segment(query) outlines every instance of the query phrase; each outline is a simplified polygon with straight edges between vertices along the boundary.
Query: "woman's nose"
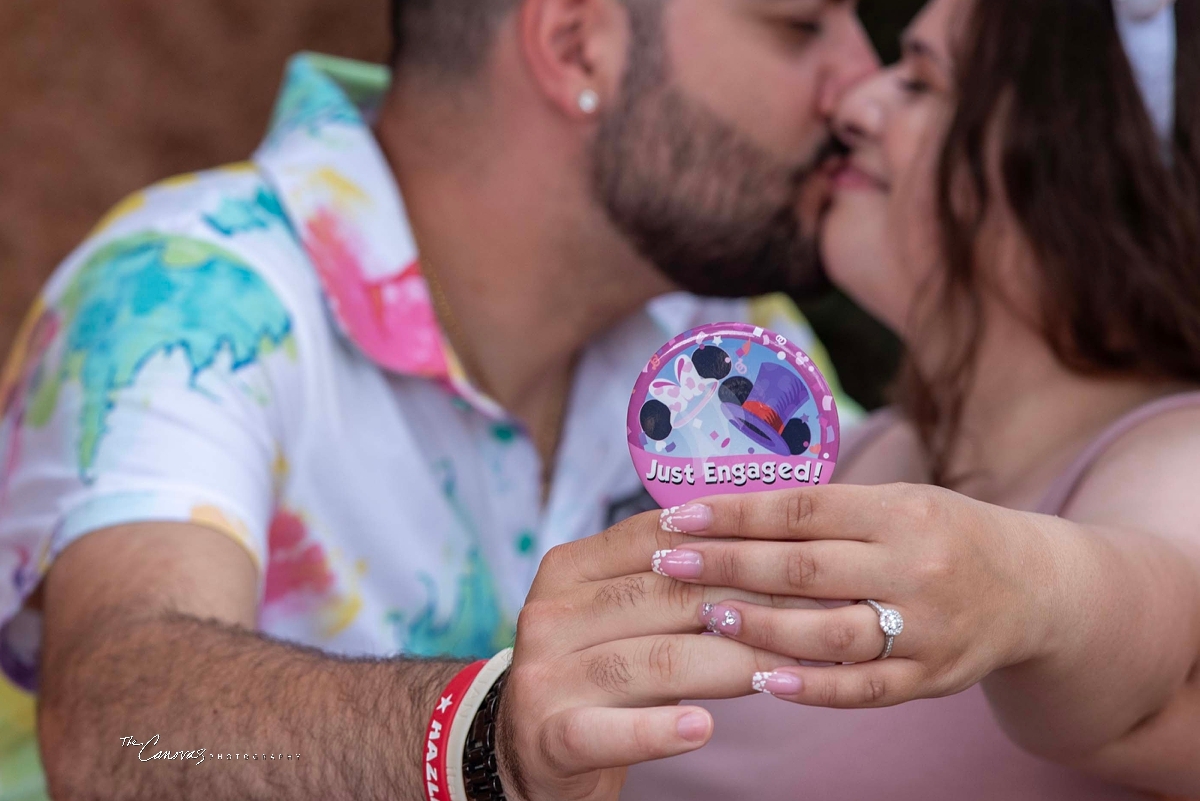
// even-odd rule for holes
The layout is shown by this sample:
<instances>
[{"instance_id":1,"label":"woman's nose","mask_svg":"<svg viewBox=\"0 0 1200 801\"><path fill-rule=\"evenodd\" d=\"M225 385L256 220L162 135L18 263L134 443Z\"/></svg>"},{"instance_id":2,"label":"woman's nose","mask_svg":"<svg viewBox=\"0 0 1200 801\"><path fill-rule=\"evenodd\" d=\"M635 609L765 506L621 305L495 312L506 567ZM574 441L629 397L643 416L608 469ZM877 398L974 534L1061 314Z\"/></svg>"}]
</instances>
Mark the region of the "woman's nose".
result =
<instances>
[{"instance_id":1,"label":"woman's nose","mask_svg":"<svg viewBox=\"0 0 1200 801\"><path fill-rule=\"evenodd\" d=\"M860 83L845 96L835 115L833 127L836 134L847 145L858 146L879 136L885 121L885 111L874 90L879 76Z\"/></svg>"}]
</instances>

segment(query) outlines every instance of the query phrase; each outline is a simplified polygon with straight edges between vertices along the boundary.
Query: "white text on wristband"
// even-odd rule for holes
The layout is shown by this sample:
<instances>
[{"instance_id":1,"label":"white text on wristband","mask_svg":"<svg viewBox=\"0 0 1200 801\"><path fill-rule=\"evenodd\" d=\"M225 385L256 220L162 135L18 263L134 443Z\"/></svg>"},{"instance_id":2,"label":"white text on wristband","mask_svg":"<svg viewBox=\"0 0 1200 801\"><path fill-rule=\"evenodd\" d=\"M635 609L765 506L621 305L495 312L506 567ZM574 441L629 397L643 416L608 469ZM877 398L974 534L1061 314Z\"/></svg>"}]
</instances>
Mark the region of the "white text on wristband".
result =
<instances>
[{"instance_id":1,"label":"white text on wristband","mask_svg":"<svg viewBox=\"0 0 1200 801\"><path fill-rule=\"evenodd\" d=\"M427 731L425 753L425 784L427 801L449 801L451 796L447 779L447 765L448 745L451 726L467 692L478 675L486 665L487 661L480 661L469 666L456 675L446 687L432 713Z\"/></svg>"}]
</instances>

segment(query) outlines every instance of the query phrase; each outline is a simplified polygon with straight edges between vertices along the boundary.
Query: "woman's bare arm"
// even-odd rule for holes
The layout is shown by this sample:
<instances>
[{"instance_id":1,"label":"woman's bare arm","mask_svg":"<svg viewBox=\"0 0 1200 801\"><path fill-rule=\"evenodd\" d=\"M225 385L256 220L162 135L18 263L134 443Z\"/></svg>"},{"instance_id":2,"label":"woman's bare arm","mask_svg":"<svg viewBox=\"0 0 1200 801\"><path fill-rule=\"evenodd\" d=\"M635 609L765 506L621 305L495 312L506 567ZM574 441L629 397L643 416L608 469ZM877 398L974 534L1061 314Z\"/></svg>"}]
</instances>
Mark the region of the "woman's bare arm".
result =
<instances>
[{"instance_id":1,"label":"woman's bare arm","mask_svg":"<svg viewBox=\"0 0 1200 801\"><path fill-rule=\"evenodd\" d=\"M1163 417L1131 432L1091 471L1064 515L1077 526L1063 525L1059 549L1058 614L1050 656L993 674L984 684L998 716L1016 741L1036 752L1071 763L1114 781L1192 797L1200 794L1200 486L1200 412L1189 411Z\"/></svg>"}]
</instances>

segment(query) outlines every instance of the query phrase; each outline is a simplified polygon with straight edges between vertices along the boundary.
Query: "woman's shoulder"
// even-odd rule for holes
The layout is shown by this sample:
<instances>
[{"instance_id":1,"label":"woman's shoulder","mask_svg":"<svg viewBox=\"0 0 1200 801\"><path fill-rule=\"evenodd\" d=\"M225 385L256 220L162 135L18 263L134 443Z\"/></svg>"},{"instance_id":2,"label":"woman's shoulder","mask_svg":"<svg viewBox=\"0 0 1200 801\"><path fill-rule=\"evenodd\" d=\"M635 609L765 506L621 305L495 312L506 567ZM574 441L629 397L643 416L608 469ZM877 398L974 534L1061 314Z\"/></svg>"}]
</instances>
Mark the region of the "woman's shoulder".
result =
<instances>
[{"instance_id":1,"label":"woman's shoulder","mask_svg":"<svg viewBox=\"0 0 1200 801\"><path fill-rule=\"evenodd\" d=\"M1120 433L1086 470L1062 515L1078 522L1180 533L1195 537L1195 521L1200 515L1200 494L1196 486L1200 473L1200 393L1177 398L1188 402L1168 403Z\"/></svg>"},{"instance_id":2,"label":"woman's shoulder","mask_svg":"<svg viewBox=\"0 0 1200 801\"><path fill-rule=\"evenodd\" d=\"M911 423L893 408L886 408L872 414L862 422L847 430L839 454L837 483L863 485L877 485L893 483L929 483L930 477L919 435Z\"/></svg>"}]
</instances>

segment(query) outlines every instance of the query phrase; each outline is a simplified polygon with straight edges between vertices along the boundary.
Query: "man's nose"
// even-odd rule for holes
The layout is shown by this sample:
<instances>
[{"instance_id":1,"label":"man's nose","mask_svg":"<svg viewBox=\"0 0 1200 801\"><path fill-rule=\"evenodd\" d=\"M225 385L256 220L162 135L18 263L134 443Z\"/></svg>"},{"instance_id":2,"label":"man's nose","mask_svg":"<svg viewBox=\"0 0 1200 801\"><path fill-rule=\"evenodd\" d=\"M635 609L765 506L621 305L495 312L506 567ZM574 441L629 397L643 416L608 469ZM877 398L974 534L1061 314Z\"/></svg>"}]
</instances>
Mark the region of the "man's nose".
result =
<instances>
[{"instance_id":1,"label":"man's nose","mask_svg":"<svg viewBox=\"0 0 1200 801\"><path fill-rule=\"evenodd\" d=\"M857 16L853 14L844 27L844 33L834 45L831 61L820 95L820 113L827 119L832 120L847 92L862 81L876 73L881 67L878 56Z\"/></svg>"}]
</instances>

